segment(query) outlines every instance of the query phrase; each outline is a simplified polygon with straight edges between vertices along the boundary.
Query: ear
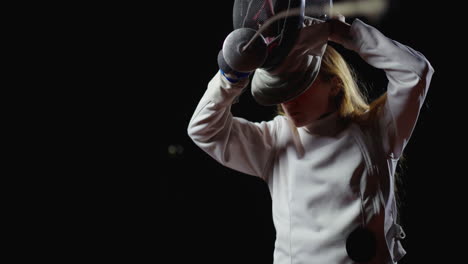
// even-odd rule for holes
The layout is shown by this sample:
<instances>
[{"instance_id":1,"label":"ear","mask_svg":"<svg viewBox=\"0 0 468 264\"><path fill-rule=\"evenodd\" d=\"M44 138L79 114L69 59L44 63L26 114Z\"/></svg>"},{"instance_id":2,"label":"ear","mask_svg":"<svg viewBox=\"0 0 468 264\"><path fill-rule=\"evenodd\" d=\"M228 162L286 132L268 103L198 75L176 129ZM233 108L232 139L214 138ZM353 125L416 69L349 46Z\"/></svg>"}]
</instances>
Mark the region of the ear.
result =
<instances>
[{"instance_id":1,"label":"ear","mask_svg":"<svg viewBox=\"0 0 468 264\"><path fill-rule=\"evenodd\" d=\"M330 96L335 96L340 92L342 88L341 81L337 76L334 76L330 81L331 83L331 87Z\"/></svg>"}]
</instances>

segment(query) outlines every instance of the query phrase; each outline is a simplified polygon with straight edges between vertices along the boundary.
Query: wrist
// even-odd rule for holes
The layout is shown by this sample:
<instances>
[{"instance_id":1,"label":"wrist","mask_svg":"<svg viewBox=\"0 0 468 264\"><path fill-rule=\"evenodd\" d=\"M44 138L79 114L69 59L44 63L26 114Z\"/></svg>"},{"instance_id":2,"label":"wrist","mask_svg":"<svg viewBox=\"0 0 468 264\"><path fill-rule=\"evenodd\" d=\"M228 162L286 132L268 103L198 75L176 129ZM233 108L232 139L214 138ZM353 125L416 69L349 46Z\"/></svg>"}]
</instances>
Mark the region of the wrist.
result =
<instances>
[{"instance_id":1,"label":"wrist","mask_svg":"<svg viewBox=\"0 0 468 264\"><path fill-rule=\"evenodd\" d=\"M226 72L221 69L220 70L221 74L230 82L232 83L236 83L240 81L249 77L251 73L252 72L238 72L233 70L228 72Z\"/></svg>"}]
</instances>

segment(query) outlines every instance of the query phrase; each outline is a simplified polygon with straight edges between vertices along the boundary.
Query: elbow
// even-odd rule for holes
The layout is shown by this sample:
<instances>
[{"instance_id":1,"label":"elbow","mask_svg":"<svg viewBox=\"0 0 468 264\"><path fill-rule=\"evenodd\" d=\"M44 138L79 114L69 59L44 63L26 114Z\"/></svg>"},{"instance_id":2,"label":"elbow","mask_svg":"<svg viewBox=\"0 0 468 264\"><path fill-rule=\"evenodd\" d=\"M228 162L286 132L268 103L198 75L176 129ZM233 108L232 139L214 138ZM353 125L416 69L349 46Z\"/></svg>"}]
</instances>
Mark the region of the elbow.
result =
<instances>
[{"instance_id":1,"label":"elbow","mask_svg":"<svg viewBox=\"0 0 468 264\"><path fill-rule=\"evenodd\" d=\"M421 75L419 76L421 85L423 92L423 97L424 99L430 86L431 80L434 73L434 69L430 62L426 59L424 61L424 67Z\"/></svg>"},{"instance_id":2,"label":"elbow","mask_svg":"<svg viewBox=\"0 0 468 264\"><path fill-rule=\"evenodd\" d=\"M421 77L426 77L423 79L430 80L432 76L435 71L433 67L430 62L426 59L425 58L425 62L423 76Z\"/></svg>"},{"instance_id":3,"label":"elbow","mask_svg":"<svg viewBox=\"0 0 468 264\"><path fill-rule=\"evenodd\" d=\"M431 63L427 60L426 61L428 70L432 73L434 73L435 70L434 69Z\"/></svg>"},{"instance_id":4,"label":"elbow","mask_svg":"<svg viewBox=\"0 0 468 264\"><path fill-rule=\"evenodd\" d=\"M211 141L213 136L216 134L216 131L212 128L206 123L202 121L194 119L192 119L189 123L188 127L187 128L187 135L191 138L193 142L199 145L203 143L207 143Z\"/></svg>"},{"instance_id":5,"label":"elbow","mask_svg":"<svg viewBox=\"0 0 468 264\"><path fill-rule=\"evenodd\" d=\"M417 94L422 94L425 96L429 87L434 71L434 69L430 62L422 55L416 57L412 64L412 70L408 71L409 74L399 80L408 86L413 88L412 90L415 96Z\"/></svg>"},{"instance_id":6,"label":"elbow","mask_svg":"<svg viewBox=\"0 0 468 264\"><path fill-rule=\"evenodd\" d=\"M427 58L420 53L419 52L417 57L416 55L417 61L417 65L419 65L415 67L416 73L418 74L419 78L423 80L427 83L429 83L434 72L434 69L432 65Z\"/></svg>"},{"instance_id":7,"label":"elbow","mask_svg":"<svg viewBox=\"0 0 468 264\"><path fill-rule=\"evenodd\" d=\"M197 136L197 127L195 123L192 118L189 123L187 127L187 134L191 139L195 141L195 139Z\"/></svg>"}]
</instances>

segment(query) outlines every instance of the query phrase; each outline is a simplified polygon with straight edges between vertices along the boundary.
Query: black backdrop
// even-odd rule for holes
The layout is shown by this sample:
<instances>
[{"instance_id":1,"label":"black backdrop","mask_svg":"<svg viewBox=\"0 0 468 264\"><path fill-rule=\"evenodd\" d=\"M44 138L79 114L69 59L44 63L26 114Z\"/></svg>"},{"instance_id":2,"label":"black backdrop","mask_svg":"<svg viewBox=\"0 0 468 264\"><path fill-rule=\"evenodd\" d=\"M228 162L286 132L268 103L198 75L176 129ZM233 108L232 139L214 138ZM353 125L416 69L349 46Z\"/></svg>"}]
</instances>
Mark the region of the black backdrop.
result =
<instances>
[{"instance_id":1,"label":"black backdrop","mask_svg":"<svg viewBox=\"0 0 468 264\"><path fill-rule=\"evenodd\" d=\"M274 239L274 229L271 219L271 200L266 185L259 180L222 167L200 150L191 142L186 133L188 122L210 79L217 71L216 56L226 35L232 30L230 0L209 11L203 11L202 7L210 8L204 3L197 3L198 13L193 13L189 8L180 22L181 33L176 34L175 43L168 43L171 56L162 59L167 71L163 72L166 78L175 82L165 84L163 88L156 84L154 89L164 89L170 94L163 99L171 106L160 108L161 100L155 99L154 114L149 121L158 124L158 130L163 130L164 137L154 137L163 156L157 161L162 161L167 171L161 173L157 167L154 172L159 181L159 198L165 210L160 213L165 223L156 228L164 233L164 250L175 263L197 260L212 263L272 263L272 254ZM359 17L379 29L386 35L421 52L429 59L436 71L416 128L407 149L401 191L401 220L408 237L403 243L408 253L399 263L446 263L454 257L455 247L447 227L456 225L451 216L459 214L452 200L457 200L457 192L446 195L447 189L451 189L454 182L451 178L461 174L454 171L457 160L453 145L448 143L455 138L450 123L456 112L456 105L451 105L452 95L447 95L447 90L451 90L454 72L446 65L448 53L441 48L451 39L447 16L442 15L444 8L440 3L407 1L393 1L388 11L380 21L369 21L364 17ZM353 66L358 70L359 76L366 80L370 88L371 97L383 92L386 82L384 74L366 65L356 55L344 51ZM235 114L257 121L272 118L275 109L257 106L247 91L233 108ZM170 148L181 149L180 153L173 154L167 153Z\"/></svg>"},{"instance_id":2,"label":"black backdrop","mask_svg":"<svg viewBox=\"0 0 468 264\"><path fill-rule=\"evenodd\" d=\"M100 7L74 25L80 34L73 41L76 75L72 81L79 86L72 96L78 101L73 110L72 156L59 158L63 165L77 175L60 196L72 196L62 207L70 210L69 225L77 249L66 248L81 257L101 253L99 259L108 259L165 263L271 263L275 232L271 218L271 201L266 184L257 179L223 167L195 146L187 135L188 122L209 81L218 70L216 57L226 36L232 31L232 1L187 1L182 3L168 2L144 4L111 4ZM458 204L463 198L464 137L460 125L464 120L463 104L456 101L463 98L463 42L458 40L464 31L462 18L455 15L456 8L434 1L413 1L393 0L387 13L377 22L367 21L388 36L423 53L436 70L416 128L407 147L402 192L401 221L408 235L403 243L409 254L399 263L453 263L462 243L454 241L463 229L463 207ZM343 51L360 76L368 82L371 97L383 92L386 81L383 73L368 66L354 54ZM257 105L247 91L233 108L234 113L254 121L271 119L274 109Z\"/></svg>"}]
</instances>

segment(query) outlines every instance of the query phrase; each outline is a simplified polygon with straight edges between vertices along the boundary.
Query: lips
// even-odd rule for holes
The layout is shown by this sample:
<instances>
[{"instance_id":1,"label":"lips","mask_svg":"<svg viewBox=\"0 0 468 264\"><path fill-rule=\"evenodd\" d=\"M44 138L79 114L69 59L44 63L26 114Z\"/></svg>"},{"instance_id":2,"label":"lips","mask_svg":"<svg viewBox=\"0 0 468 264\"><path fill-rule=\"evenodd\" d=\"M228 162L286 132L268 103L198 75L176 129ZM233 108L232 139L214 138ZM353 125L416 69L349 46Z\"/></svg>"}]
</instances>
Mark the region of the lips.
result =
<instances>
[{"instance_id":1,"label":"lips","mask_svg":"<svg viewBox=\"0 0 468 264\"><path fill-rule=\"evenodd\" d=\"M290 115L288 116L295 117L296 117L300 115L302 113L300 112L293 112L288 114Z\"/></svg>"}]
</instances>

